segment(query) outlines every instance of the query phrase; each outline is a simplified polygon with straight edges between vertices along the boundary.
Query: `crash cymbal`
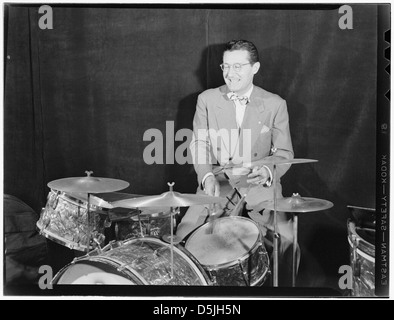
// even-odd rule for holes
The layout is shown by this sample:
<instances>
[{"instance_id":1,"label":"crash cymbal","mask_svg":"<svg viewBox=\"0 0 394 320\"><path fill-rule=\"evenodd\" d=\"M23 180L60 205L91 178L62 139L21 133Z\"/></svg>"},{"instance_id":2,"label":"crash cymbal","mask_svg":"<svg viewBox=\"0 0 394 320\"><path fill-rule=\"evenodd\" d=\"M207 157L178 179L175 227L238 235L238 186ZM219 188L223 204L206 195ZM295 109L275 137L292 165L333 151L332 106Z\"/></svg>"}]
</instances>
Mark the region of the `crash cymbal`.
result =
<instances>
[{"instance_id":1,"label":"crash cymbal","mask_svg":"<svg viewBox=\"0 0 394 320\"><path fill-rule=\"evenodd\" d=\"M48 182L48 187L55 190L74 193L101 193L117 191L128 187L129 183L125 181L116 179L96 177L91 177L92 171L85 171L88 175L85 177L74 177L55 180L49 183Z\"/></svg>"},{"instance_id":2,"label":"crash cymbal","mask_svg":"<svg viewBox=\"0 0 394 320\"><path fill-rule=\"evenodd\" d=\"M215 175L223 171L226 171L234 175L246 175L250 174L255 166L270 165L279 165L298 164L307 163L318 162L318 160L312 159L299 158L295 159L288 159L281 157L278 157L270 159L264 160L259 160L251 162L247 162L240 164L229 164L227 165L214 167L213 172Z\"/></svg>"},{"instance_id":3,"label":"crash cymbal","mask_svg":"<svg viewBox=\"0 0 394 320\"><path fill-rule=\"evenodd\" d=\"M297 193L294 193L292 197L284 198L277 199L276 208L277 211L302 213L309 212L324 210L331 208L334 204L331 202L326 200L314 198L302 197ZM274 200L270 200L260 203L258 208L265 208L271 210L275 210L274 205Z\"/></svg>"},{"instance_id":4,"label":"crash cymbal","mask_svg":"<svg viewBox=\"0 0 394 320\"><path fill-rule=\"evenodd\" d=\"M128 199L117 201L111 204L115 207L134 208L168 207L186 207L194 205L199 205L219 203L226 202L225 198L209 196L207 195L185 194L180 193L171 191L158 195L141 197L134 199Z\"/></svg>"}]
</instances>

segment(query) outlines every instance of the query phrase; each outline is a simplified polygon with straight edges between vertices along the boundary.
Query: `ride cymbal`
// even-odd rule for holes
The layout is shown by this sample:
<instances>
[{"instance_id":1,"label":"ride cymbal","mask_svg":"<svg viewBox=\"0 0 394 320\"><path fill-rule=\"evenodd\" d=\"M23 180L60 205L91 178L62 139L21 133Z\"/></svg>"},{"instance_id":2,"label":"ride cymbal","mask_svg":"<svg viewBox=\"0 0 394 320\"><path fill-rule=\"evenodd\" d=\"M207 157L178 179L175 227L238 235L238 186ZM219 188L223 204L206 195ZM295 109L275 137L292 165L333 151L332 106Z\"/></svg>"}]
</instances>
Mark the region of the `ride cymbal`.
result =
<instances>
[{"instance_id":1,"label":"ride cymbal","mask_svg":"<svg viewBox=\"0 0 394 320\"><path fill-rule=\"evenodd\" d=\"M298 193L294 193L292 197L284 198L277 199L276 204L276 211L301 213L310 212L324 210L331 208L333 205L333 203L329 201L321 199L305 197L301 197ZM259 208L263 208L271 210L275 210L274 205L274 200L268 200L270 201L265 201L259 204Z\"/></svg>"},{"instance_id":2,"label":"ride cymbal","mask_svg":"<svg viewBox=\"0 0 394 320\"><path fill-rule=\"evenodd\" d=\"M99 193L112 192L127 188L130 184L127 182L122 180L107 178L95 177L91 177L92 171L86 171L87 175L86 177L77 177L65 178L52 181L48 183L48 187L55 190L73 193Z\"/></svg>"}]
</instances>

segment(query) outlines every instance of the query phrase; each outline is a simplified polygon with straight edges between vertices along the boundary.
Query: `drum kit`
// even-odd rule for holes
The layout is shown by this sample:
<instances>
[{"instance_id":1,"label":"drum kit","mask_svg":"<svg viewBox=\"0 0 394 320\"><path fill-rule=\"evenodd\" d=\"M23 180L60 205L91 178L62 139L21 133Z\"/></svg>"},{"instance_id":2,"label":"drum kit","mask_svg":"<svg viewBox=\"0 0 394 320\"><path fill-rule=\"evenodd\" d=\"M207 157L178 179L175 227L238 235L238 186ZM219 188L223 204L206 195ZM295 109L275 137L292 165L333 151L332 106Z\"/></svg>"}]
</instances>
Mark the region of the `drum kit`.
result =
<instances>
[{"instance_id":1,"label":"drum kit","mask_svg":"<svg viewBox=\"0 0 394 320\"><path fill-rule=\"evenodd\" d=\"M179 193L173 190L174 183L168 183L169 191L159 195L145 196L117 192L128 187L129 183L122 180L94 177L91 171L86 171L87 176L58 179L47 184L50 189L46 205L42 210L37 226L41 234L51 240L71 249L81 251L86 254L76 258L57 273L52 282L56 284L126 284L143 285L262 286L271 272L269 259L258 223L252 219L239 216L229 216L217 217L198 227L183 239L175 235L176 218L180 208L198 205L206 206L226 203L228 199L204 195ZM277 165L316 162L310 159L278 159L265 163L273 165L274 200L261 203L268 209L274 212L273 285L278 286L278 234L276 217L277 211L292 212L294 222L293 263L293 287L295 283L295 250L297 243L297 214L328 209L334 205L329 201L313 198L304 198L297 194L287 198L276 199L276 169ZM115 225L115 239L107 241L105 231Z\"/></svg>"}]
</instances>

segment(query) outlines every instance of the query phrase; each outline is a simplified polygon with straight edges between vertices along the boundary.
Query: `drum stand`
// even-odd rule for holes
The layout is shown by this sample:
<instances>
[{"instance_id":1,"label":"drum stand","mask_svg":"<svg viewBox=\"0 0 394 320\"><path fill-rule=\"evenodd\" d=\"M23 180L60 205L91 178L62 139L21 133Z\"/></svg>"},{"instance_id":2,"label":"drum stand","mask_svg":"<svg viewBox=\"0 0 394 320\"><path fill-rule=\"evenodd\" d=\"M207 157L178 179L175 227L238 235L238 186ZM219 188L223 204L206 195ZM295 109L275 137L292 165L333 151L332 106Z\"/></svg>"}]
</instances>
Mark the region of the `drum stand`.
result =
<instances>
[{"instance_id":1,"label":"drum stand","mask_svg":"<svg viewBox=\"0 0 394 320\"><path fill-rule=\"evenodd\" d=\"M274 227L273 248L273 285L274 287L278 287L278 239L279 237L277 225L277 194L276 177L276 164L274 164L273 167L273 176L274 198Z\"/></svg>"},{"instance_id":2,"label":"drum stand","mask_svg":"<svg viewBox=\"0 0 394 320\"><path fill-rule=\"evenodd\" d=\"M91 221L96 217L92 216L94 217L91 216L90 205L90 198L91 194L89 191L87 194L87 225L88 223L87 230L88 230L87 235L87 252L88 254L91 250L90 242L92 235L92 229L91 231L92 225L95 225L95 221ZM98 252L101 253L102 251L102 249L100 243L96 238L92 238L92 239L97 245ZM93 249L93 243L92 244L92 251Z\"/></svg>"},{"instance_id":3,"label":"drum stand","mask_svg":"<svg viewBox=\"0 0 394 320\"><path fill-rule=\"evenodd\" d=\"M87 230L88 230L87 237L87 245L86 243L87 249L87 253L91 252L90 251L90 239L92 231L91 230L91 222L90 205L90 194L88 191L87 196Z\"/></svg>"},{"instance_id":4,"label":"drum stand","mask_svg":"<svg viewBox=\"0 0 394 320\"><path fill-rule=\"evenodd\" d=\"M296 262L296 257L298 238L298 217L297 213L293 213L292 217L293 219L293 241L292 264L292 287L295 287L296 281L296 273L297 269Z\"/></svg>"},{"instance_id":5,"label":"drum stand","mask_svg":"<svg viewBox=\"0 0 394 320\"><path fill-rule=\"evenodd\" d=\"M276 287L278 286L278 240L280 236L278 232L277 221L277 197L276 174L276 163L273 166L273 171L274 203L274 224L273 255L273 286ZM292 264L292 286L295 287L296 277L296 256L298 237L298 214L293 212L292 216L293 222L293 227Z\"/></svg>"},{"instance_id":6,"label":"drum stand","mask_svg":"<svg viewBox=\"0 0 394 320\"><path fill-rule=\"evenodd\" d=\"M172 206L170 208L170 229L171 227L170 235L163 236L163 240L168 243L170 243L171 259L171 280L174 276L174 243L179 243L182 239L179 237L174 235L174 217L176 213L176 207ZM168 191L172 192L173 190L174 182L168 184L170 188L170 190Z\"/></svg>"}]
</instances>

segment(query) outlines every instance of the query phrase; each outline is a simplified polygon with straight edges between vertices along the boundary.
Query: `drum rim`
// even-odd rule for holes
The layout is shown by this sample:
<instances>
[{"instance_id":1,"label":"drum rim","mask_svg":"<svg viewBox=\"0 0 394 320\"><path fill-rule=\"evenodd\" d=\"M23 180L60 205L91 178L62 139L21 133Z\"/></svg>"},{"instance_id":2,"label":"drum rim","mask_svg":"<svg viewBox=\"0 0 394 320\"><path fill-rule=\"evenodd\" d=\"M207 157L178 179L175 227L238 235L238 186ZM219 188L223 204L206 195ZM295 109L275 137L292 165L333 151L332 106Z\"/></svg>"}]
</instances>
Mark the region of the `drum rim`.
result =
<instances>
[{"instance_id":1,"label":"drum rim","mask_svg":"<svg viewBox=\"0 0 394 320\"><path fill-rule=\"evenodd\" d=\"M48 195L48 199L50 195L53 192L56 197L61 198L61 199L78 207L81 207L87 211L88 201L86 200L79 199L63 191L57 190L52 188ZM95 204L90 204L90 210L97 211L102 211L106 214L110 209L94 205Z\"/></svg>"},{"instance_id":2,"label":"drum rim","mask_svg":"<svg viewBox=\"0 0 394 320\"><path fill-rule=\"evenodd\" d=\"M375 257L373 256L371 256L367 253L363 251L358 247L356 247L356 252L361 256L371 262L375 263ZM353 247L354 249L354 245L350 238L351 237L348 237L348 241L352 249Z\"/></svg>"},{"instance_id":3,"label":"drum rim","mask_svg":"<svg viewBox=\"0 0 394 320\"><path fill-rule=\"evenodd\" d=\"M79 245L75 242L62 238L61 238L53 232L42 226L40 220L38 220L36 224L37 227L39 231L39 233L48 239L66 247L72 250L82 251L83 252L87 252L88 250L86 245ZM91 247L89 248L93 249L95 248Z\"/></svg>"},{"instance_id":4,"label":"drum rim","mask_svg":"<svg viewBox=\"0 0 394 320\"><path fill-rule=\"evenodd\" d=\"M369 250L374 252L375 254L375 245L369 242L364 239L357 233L356 228L356 223L349 219L348 222L348 236L347 238L349 243L352 249L354 246L354 241L351 241L353 237L357 239L361 244ZM359 255L363 257L369 261L374 263L375 261L375 255L372 256L365 252L361 250L360 246L356 246L356 251ZM365 228L363 229L370 230L375 230L370 228Z\"/></svg>"},{"instance_id":5,"label":"drum rim","mask_svg":"<svg viewBox=\"0 0 394 320\"><path fill-rule=\"evenodd\" d=\"M53 284L59 284L57 283L64 274L70 267L79 263L84 263L88 265L94 262L97 262L112 267L117 271L127 276L132 274L132 280L139 280L140 283L135 283L135 285L149 285L146 280L141 277L138 272L133 272L128 268L122 268L120 271L119 269L122 265L118 260L114 259L109 259L108 257L104 257L99 255L89 256L91 255L87 254L81 257L74 258L74 260L65 266L60 270L58 272L54 277L51 282ZM126 269L127 273L123 271Z\"/></svg>"},{"instance_id":6,"label":"drum rim","mask_svg":"<svg viewBox=\"0 0 394 320\"><path fill-rule=\"evenodd\" d=\"M255 243L251 246L250 250L246 252L238 258L234 260L222 263L216 264L204 264L200 262L199 263L210 271L239 264L241 262L242 262L250 256L257 250L259 246L262 246L264 250L266 250L264 245L261 239L261 232L256 222L250 219L244 217L238 216L226 216L228 217L218 218L221 219L244 220L253 224L257 228L258 234ZM188 251L187 245L196 233L204 226L212 222L208 222L200 226L195 230L192 233L185 243L185 247ZM200 261L197 259L196 257L197 261Z\"/></svg>"},{"instance_id":7,"label":"drum rim","mask_svg":"<svg viewBox=\"0 0 394 320\"><path fill-rule=\"evenodd\" d=\"M269 275L270 271L269 266L267 266L266 270L264 272L260 278L259 278L251 284L249 285L252 286L258 286L259 283L264 284L268 275Z\"/></svg>"}]
</instances>

